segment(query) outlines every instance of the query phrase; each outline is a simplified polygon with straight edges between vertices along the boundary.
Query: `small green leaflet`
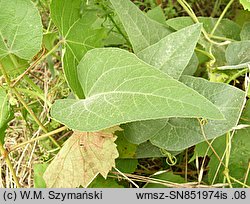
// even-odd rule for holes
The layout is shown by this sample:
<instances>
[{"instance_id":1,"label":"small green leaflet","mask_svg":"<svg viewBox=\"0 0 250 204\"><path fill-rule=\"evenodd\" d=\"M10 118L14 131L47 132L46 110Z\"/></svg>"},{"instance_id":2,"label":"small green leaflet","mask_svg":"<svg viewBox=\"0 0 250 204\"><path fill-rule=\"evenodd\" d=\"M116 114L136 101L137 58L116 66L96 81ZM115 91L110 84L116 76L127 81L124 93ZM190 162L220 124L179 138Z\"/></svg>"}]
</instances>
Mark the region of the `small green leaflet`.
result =
<instances>
[{"instance_id":1,"label":"small green leaflet","mask_svg":"<svg viewBox=\"0 0 250 204\"><path fill-rule=\"evenodd\" d=\"M248 0L240 0L240 2L243 6L245 10L249 10L250 12L250 1Z\"/></svg>"},{"instance_id":2,"label":"small green leaflet","mask_svg":"<svg viewBox=\"0 0 250 204\"><path fill-rule=\"evenodd\" d=\"M67 80L70 87L73 91L78 97L83 98L84 94L79 83L77 75L77 66L79 62L86 52L91 49L97 47L102 47L103 43L102 41L105 35L105 30L97 23L95 27L95 23L98 19L96 12L92 10L88 10L87 8L82 9L82 0L76 0L72 1L66 0L53 0L51 4L51 16L53 21L58 28L60 32L63 37L64 43L63 66L64 72Z\"/></svg>"},{"instance_id":3,"label":"small green leaflet","mask_svg":"<svg viewBox=\"0 0 250 204\"><path fill-rule=\"evenodd\" d=\"M200 36L201 28L201 24L195 24L190 26L189 26L171 34L162 39L158 42L137 53L138 57L147 63L160 69L160 70L177 79L179 79L192 56L196 45Z\"/></svg>"},{"instance_id":4,"label":"small green leaflet","mask_svg":"<svg viewBox=\"0 0 250 204\"><path fill-rule=\"evenodd\" d=\"M58 100L53 104L51 112L52 117L74 130L91 132L100 130L117 125L134 121L175 117L191 117L195 118L199 117L222 120L224 118L220 111L212 103L192 89L179 82L161 71L142 61L133 54L121 49L115 48L102 48L90 50L81 61L78 67L78 76L83 90L86 95L86 99L78 100L70 99Z\"/></svg>"},{"instance_id":5,"label":"small green leaflet","mask_svg":"<svg viewBox=\"0 0 250 204\"><path fill-rule=\"evenodd\" d=\"M128 0L110 0L125 29L128 35L130 41L132 45L134 52L137 53L140 51L157 42L167 35L171 33L171 31L168 27L153 20L147 16L141 11L140 11L138 7Z\"/></svg>"},{"instance_id":6,"label":"small green leaflet","mask_svg":"<svg viewBox=\"0 0 250 204\"><path fill-rule=\"evenodd\" d=\"M0 46L0 60L12 53L22 59L30 60L41 48L42 38L42 25L41 18L38 11L30 0L0 0Z\"/></svg>"}]
</instances>

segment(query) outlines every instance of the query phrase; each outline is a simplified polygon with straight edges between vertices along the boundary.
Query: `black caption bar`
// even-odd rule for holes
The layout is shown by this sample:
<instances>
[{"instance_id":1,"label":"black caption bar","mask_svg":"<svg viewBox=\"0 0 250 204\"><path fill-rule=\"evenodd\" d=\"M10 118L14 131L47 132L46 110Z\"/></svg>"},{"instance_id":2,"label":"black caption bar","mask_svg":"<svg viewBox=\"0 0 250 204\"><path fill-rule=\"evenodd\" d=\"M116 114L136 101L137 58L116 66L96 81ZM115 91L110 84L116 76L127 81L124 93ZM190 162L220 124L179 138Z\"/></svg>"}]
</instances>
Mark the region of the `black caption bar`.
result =
<instances>
[{"instance_id":1,"label":"black caption bar","mask_svg":"<svg viewBox=\"0 0 250 204\"><path fill-rule=\"evenodd\" d=\"M176 203L192 203L210 203L221 203L230 201L242 203L250 203L250 189L239 188L237 189L166 189L87 189L81 188L83 189L0 189L0 204L5 203L17 203L34 204L66 203L64 204L71 203L102 203L107 202L120 204L123 203L130 204L129 202L138 204L139 203L169 203L167 202Z\"/></svg>"}]
</instances>

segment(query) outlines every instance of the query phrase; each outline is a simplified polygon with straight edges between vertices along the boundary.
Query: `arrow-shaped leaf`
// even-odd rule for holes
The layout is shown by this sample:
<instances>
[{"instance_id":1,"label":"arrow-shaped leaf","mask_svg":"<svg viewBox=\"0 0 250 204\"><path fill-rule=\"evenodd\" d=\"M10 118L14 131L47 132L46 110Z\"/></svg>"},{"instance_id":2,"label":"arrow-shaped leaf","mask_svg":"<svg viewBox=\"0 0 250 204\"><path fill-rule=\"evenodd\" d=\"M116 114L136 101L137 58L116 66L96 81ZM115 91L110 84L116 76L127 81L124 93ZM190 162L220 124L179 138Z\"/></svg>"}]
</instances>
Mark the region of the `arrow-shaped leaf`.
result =
<instances>
[{"instance_id":1,"label":"arrow-shaped leaf","mask_svg":"<svg viewBox=\"0 0 250 204\"><path fill-rule=\"evenodd\" d=\"M136 53L159 41L161 39L172 32L170 30L168 27L153 20L147 16L135 5L130 1L128 0L110 0L123 25L128 35L130 41L132 45L134 52Z\"/></svg>"},{"instance_id":2,"label":"arrow-shaped leaf","mask_svg":"<svg viewBox=\"0 0 250 204\"><path fill-rule=\"evenodd\" d=\"M179 79L192 56L196 45L200 36L201 26L200 24L196 24L189 26L178 31L168 35L155 44L148 47L137 54L138 57L144 61L158 68L169 75L177 79Z\"/></svg>"},{"instance_id":3,"label":"arrow-shaped leaf","mask_svg":"<svg viewBox=\"0 0 250 204\"><path fill-rule=\"evenodd\" d=\"M220 112L212 103L192 89L172 78L161 71L142 61L133 54L121 49L113 48L106 48L104 49L94 49L88 52L81 61L78 67L78 72L79 80L86 96L86 99L80 100L75 100L69 99L56 101L52 108L51 115L57 120L73 129L81 131L96 131L124 123L141 120L175 117L201 117L213 119L223 119L223 115Z\"/></svg>"}]
</instances>

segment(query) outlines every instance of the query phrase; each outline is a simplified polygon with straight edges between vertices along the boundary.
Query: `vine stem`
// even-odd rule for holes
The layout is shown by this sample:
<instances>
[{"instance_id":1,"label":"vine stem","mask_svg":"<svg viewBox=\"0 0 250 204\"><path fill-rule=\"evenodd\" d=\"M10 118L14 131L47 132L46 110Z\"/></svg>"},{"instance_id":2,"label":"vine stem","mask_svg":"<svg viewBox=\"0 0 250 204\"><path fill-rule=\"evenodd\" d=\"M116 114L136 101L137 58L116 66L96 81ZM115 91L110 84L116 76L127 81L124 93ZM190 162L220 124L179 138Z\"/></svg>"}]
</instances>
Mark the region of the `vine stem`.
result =
<instances>
[{"instance_id":1,"label":"vine stem","mask_svg":"<svg viewBox=\"0 0 250 204\"><path fill-rule=\"evenodd\" d=\"M211 35L213 35L218 27L218 26L225 15L227 11L231 5L234 1L235 0L231 0L227 5L221 14L215 25L212 30L210 34Z\"/></svg>"},{"instance_id":2,"label":"vine stem","mask_svg":"<svg viewBox=\"0 0 250 204\"><path fill-rule=\"evenodd\" d=\"M189 5L185 0L177 0L178 2L188 14L193 20L196 23L200 23L198 19L192 9ZM203 34L206 40L212 44L214 44L218 46L221 46L226 45L230 43L231 43L231 41L227 41L229 40L222 42L217 42L212 40L209 36L209 35L203 27L202 27L201 31Z\"/></svg>"},{"instance_id":3,"label":"vine stem","mask_svg":"<svg viewBox=\"0 0 250 204\"><path fill-rule=\"evenodd\" d=\"M229 78L225 83L229 84L231 81L236 80L239 76L243 76L242 75L247 73L249 70L248 68L241 70Z\"/></svg>"},{"instance_id":4,"label":"vine stem","mask_svg":"<svg viewBox=\"0 0 250 204\"><path fill-rule=\"evenodd\" d=\"M240 110L239 115L235 124L236 127L239 122L243 111L246 103L247 101L247 95L249 90L250 82L249 84L250 80L249 77L246 72L245 79L245 97L244 97L245 99L242 105ZM232 131L231 135L230 136L230 141L232 141L234 135L236 130L236 129L235 127ZM233 178L229 175L229 172L225 172L228 173L228 178L238 182L238 183L240 182L235 179L231 179ZM216 175L215 175L213 180L212 183L212 185L215 181L216 177L218 173L218 171L217 171ZM224 160L224 158L226 155L226 151L225 151L222 156L222 160ZM248 65L248 69L250 70L250 65ZM219 165L218 169L219 171L220 166ZM227 145L229 145L228 142ZM224 166L225 168L225 165ZM243 185L244 187L244 184Z\"/></svg>"},{"instance_id":5,"label":"vine stem","mask_svg":"<svg viewBox=\"0 0 250 204\"><path fill-rule=\"evenodd\" d=\"M15 183L17 187L17 188L21 188L21 186L18 179L15 171L11 162L7 151L4 147L1 141L0 142L0 150L1 154L3 157L6 163L6 164L10 171L13 177Z\"/></svg>"},{"instance_id":6,"label":"vine stem","mask_svg":"<svg viewBox=\"0 0 250 204\"><path fill-rule=\"evenodd\" d=\"M24 78L26 81L33 89L41 94L44 92L26 75L24 75ZM12 54L9 55L12 62L15 68L18 69L19 65L14 55ZM10 81L9 85L12 85L10 80L8 81Z\"/></svg>"},{"instance_id":7,"label":"vine stem","mask_svg":"<svg viewBox=\"0 0 250 204\"><path fill-rule=\"evenodd\" d=\"M26 109L32 117L42 130L46 133L48 133L47 129L45 127L42 123L37 117L34 113L33 111L27 104L19 93L15 87L11 87L11 82L5 69L1 63L0 66L0 70L1 70L4 77L10 90L12 90L13 91L17 98L22 104ZM54 144L58 147L60 148L61 147L53 137L49 137Z\"/></svg>"},{"instance_id":8,"label":"vine stem","mask_svg":"<svg viewBox=\"0 0 250 204\"><path fill-rule=\"evenodd\" d=\"M44 55L44 50L41 56L28 68L20 75L17 78L13 84L10 85L13 87L29 72L33 67L34 67L38 64L45 59L55 51L56 51L57 48L61 45L62 41L59 41L48 53ZM16 66L15 63L14 65Z\"/></svg>"},{"instance_id":9,"label":"vine stem","mask_svg":"<svg viewBox=\"0 0 250 204\"><path fill-rule=\"evenodd\" d=\"M226 135L226 148L225 152L226 150L225 163L225 168L223 172L224 174L224 184L226 179L227 180L230 187L231 188L233 188L230 178L229 173L229 164L231 149L231 141L232 143L229 131Z\"/></svg>"},{"instance_id":10,"label":"vine stem","mask_svg":"<svg viewBox=\"0 0 250 204\"><path fill-rule=\"evenodd\" d=\"M13 151L27 144L29 144L36 141L46 138L61 132L68 129L66 126L64 126L62 127L57 129L45 134L32 139L16 145L10 148L9 152Z\"/></svg>"}]
</instances>

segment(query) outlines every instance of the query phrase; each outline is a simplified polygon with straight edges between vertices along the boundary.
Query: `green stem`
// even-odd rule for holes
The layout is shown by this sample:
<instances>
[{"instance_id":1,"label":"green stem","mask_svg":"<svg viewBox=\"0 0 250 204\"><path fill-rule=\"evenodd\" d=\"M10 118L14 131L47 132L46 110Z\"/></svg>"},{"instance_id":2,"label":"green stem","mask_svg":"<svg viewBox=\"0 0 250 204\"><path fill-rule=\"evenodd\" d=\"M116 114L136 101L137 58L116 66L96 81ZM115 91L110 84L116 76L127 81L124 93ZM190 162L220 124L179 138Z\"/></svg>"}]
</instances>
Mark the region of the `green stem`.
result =
<instances>
[{"instance_id":1,"label":"green stem","mask_svg":"<svg viewBox=\"0 0 250 204\"><path fill-rule=\"evenodd\" d=\"M216 68L219 70L231 70L242 69L248 67L250 64L250 62L245 62L247 63L244 63L236 65L229 65L218 67Z\"/></svg>"},{"instance_id":2,"label":"green stem","mask_svg":"<svg viewBox=\"0 0 250 204\"><path fill-rule=\"evenodd\" d=\"M216 0L216 1L215 5L211 14L211 17L214 17L216 15L221 3L221 0Z\"/></svg>"},{"instance_id":3,"label":"green stem","mask_svg":"<svg viewBox=\"0 0 250 204\"><path fill-rule=\"evenodd\" d=\"M215 57L208 52L204 50L198 49L200 48L195 48L195 51L199 52L203 54L212 60L215 60Z\"/></svg>"},{"instance_id":4,"label":"green stem","mask_svg":"<svg viewBox=\"0 0 250 204\"><path fill-rule=\"evenodd\" d=\"M37 61L37 65L38 64L45 59L50 55L55 52L58 48L63 42L61 39L49 52L40 58L41 59Z\"/></svg>"},{"instance_id":5,"label":"green stem","mask_svg":"<svg viewBox=\"0 0 250 204\"><path fill-rule=\"evenodd\" d=\"M236 40L224 37L220 36L219 36L208 34L208 35L211 39L215 39L223 41L228 41L235 42Z\"/></svg>"},{"instance_id":6,"label":"green stem","mask_svg":"<svg viewBox=\"0 0 250 204\"><path fill-rule=\"evenodd\" d=\"M13 91L17 98L23 105L32 117L42 130L46 133L48 132L47 130L42 123L37 117L34 113L33 111L27 104L19 93L15 87L11 87L11 82L9 78L7 73L2 64L0 64L0 70L1 70L4 77L8 85L9 89L11 89ZM60 146L57 142L53 137L50 137L51 141L58 147L60 147Z\"/></svg>"},{"instance_id":7,"label":"green stem","mask_svg":"<svg viewBox=\"0 0 250 204\"><path fill-rule=\"evenodd\" d=\"M231 81L236 80L236 79L244 74L245 74L250 70L247 68L245 69L244 69L238 72L229 78L225 83L229 84Z\"/></svg>"},{"instance_id":8,"label":"green stem","mask_svg":"<svg viewBox=\"0 0 250 204\"><path fill-rule=\"evenodd\" d=\"M0 140L0 150L1 154L5 160L6 164L10 171L13 177L15 183L17 187L18 188L22 187L21 186L18 179L12 164L9 157L8 153L3 146L2 142Z\"/></svg>"},{"instance_id":9,"label":"green stem","mask_svg":"<svg viewBox=\"0 0 250 204\"><path fill-rule=\"evenodd\" d=\"M15 150L27 144L29 144L36 141L49 137L51 137L51 136L61 132L68 129L68 128L64 126L62 127L57 129L43 135L37 137L33 139L27 141L20 144L16 145L10 149L10 152Z\"/></svg>"},{"instance_id":10,"label":"green stem","mask_svg":"<svg viewBox=\"0 0 250 204\"><path fill-rule=\"evenodd\" d=\"M225 8L221 14L215 25L212 30L210 34L213 35L218 27L218 26L225 15L227 11L233 2L235 0L230 0L230 1Z\"/></svg>"},{"instance_id":11,"label":"green stem","mask_svg":"<svg viewBox=\"0 0 250 204\"><path fill-rule=\"evenodd\" d=\"M246 184L241 182L241 181L238 180L233 177L229 176L230 179L243 186L243 187L250 188L250 186Z\"/></svg>"},{"instance_id":12,"label":"green stem","mask_svg":"<svg viewBox=\"0 0 250 204\"><path fill-rule=\"evenodd\" d=\"M109 13L108 16L111 21L114 25L118 31L123 37L126 41L128 45L132 46L131 45L129 39L127 37L122 31L113 18Z\"/></svg>"},{"instance_id":13,"label":"green stem","mask_svg":"<svg viewBox=\"0 0 250 204\"><path fill-rule=\"evenodd\" d=\"M24 78L26 81L33 89L41 94L44 92L40 89L41 88L37 86L29 77L25 75ZM18 68L19 66L19 65L14 55L11 54L9 55L12 62L13 63L15 68Z\"/></svg>"},{"instance_id":14,"label":"green stem","mask_svg":"<svg viewBox=\"0 0 250 204\"><path fill-rule=\"evenodd\" d=\"M229 174L229 164L231 149L231 138L229 133L227 133L226 136L226 151L225 162L225 166L224 173L223 171L225 178L224 176L224 184L226 179L228 183L231 188L232 188L232 185Z\"/></svg>"},{"instance_id":15,"label":"green stem","mask_svg":"<svg viewBox=\"0 0 250 204\"><path fill-rule=\"evenodd\" d=\"M128 38L127 37L122 31L115 21L112 16L108 13L107 15L108 17L111 21L120 34L122 35L125 40L126 40L127 44L131 46L131 44ZM106 12L108 12L106 7L104 6L106 5L102 5L103 10Z\"/></svg>"},{"instance_id":16,"label":"green stem","mask_svg":"<svg viewBox=\"0 0 250 204\"><path fill-rule=\"evenodd\" d=\"M39 93L33 91L28 89L20 88L16 88L18 91L24 93L35 96L39 98L45 103L48 103L46 104L50 107L53 105L47 100L46 100L44 96Z\"/></svg>"},{"instance_id":17,"label":"green stem","mask_svg":"<svg viewBox=\"0 0 250 204\"><path fill-rule=\"evenodd\" d=\"M27 70L23 73L17 78L17 83L16 81L14 85L11 86L15 86L16 85L19 80L20 82L20 80L23 76L25 80L30 84L33 89L37 91L41 94L43 94L43 91L29 78L26 74L29 69L28 67L28 70ZM33 64L30 66L32 67L38 64L48 57L50 55L54 53L60 45L61 45L62 41L59 41L48 53L43 56ZM15 65L17 68L18 64L15 58L12 55L14 65Z\"/></svg>"},{"instance_id":18,"label":"green stem","mask_svg":"<svg viewBox=\"0 0 250 204\"><path fill-rule=\"evenodd\" d=\"M178 2L188 14L193 20L195 23L199 23L199 21L192 9L189 5L185 0L177 0ZM204 28L203 26L201 29L201 30L206 40L212 44L214 44L220 46L226 45L230 43L230 41L227 41L219 43L215 41L211 40L208 34Z\"/></svg>"}]
</instances>

